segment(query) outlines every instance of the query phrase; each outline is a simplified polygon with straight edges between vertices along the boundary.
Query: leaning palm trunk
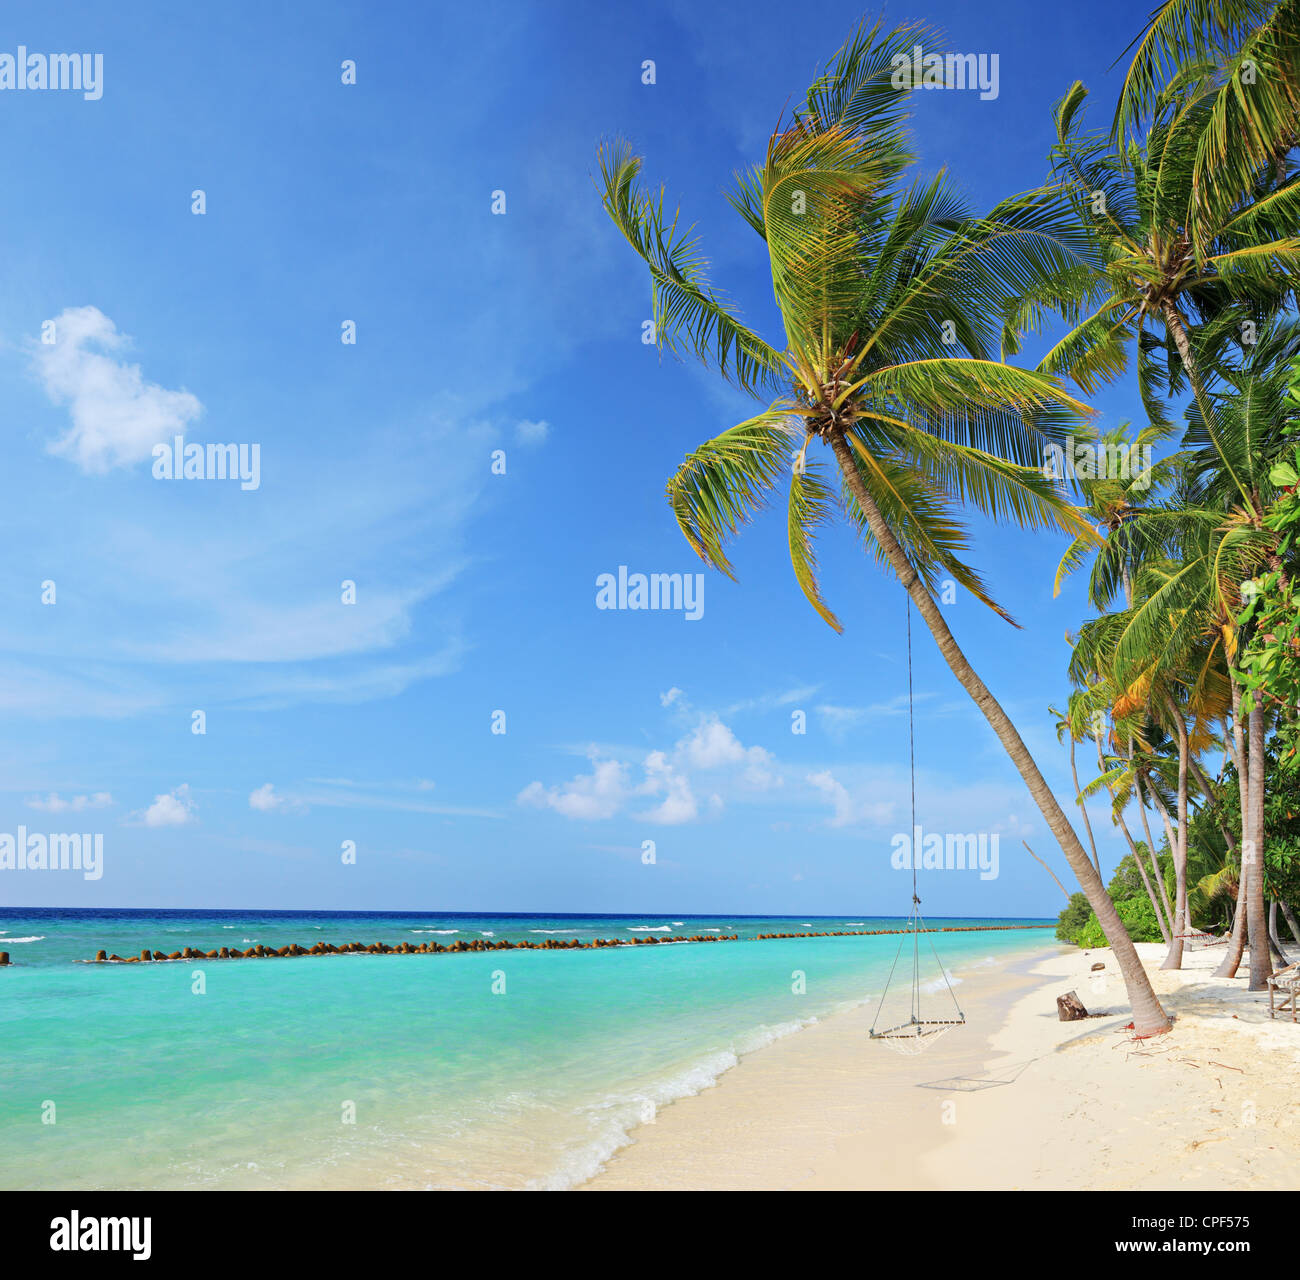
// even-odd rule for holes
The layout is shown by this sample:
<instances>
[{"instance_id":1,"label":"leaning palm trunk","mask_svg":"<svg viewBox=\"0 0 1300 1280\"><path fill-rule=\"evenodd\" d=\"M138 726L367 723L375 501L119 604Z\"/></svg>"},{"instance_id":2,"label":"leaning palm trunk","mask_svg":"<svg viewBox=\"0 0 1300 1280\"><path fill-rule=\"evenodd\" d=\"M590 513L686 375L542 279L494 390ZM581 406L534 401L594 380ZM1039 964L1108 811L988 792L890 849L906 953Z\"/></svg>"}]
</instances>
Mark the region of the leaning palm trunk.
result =
<instances>
[{"instance_id":1,"label":"leaning palm trunk","mask_svg":"<svg viewBox=\"0 0 1300 1280\"><path fill-rule=\"evenodd\" d=\"M861 478L844 435L835 432L830 441L847 486L856 499L869 528L932 633L945 661L992 727L1024 781L1077 878L1109 942L1125 982L1132 1010L1135 1034L1143 1037L1168 1032L1170 1023L1155 994L1139 956L1098 873L1012 722L967 660L935 602L920 579Z\"/></svg>"},{"instance_id":2,"label":"leaning palm trunk","mask_svg":"<svg viewBox=\"0 0 1300 1280\"><path fill-rule=\"evenodd\" d=\"M1289 964L1289 960L1282 946L1277 927L1278 899L1272 899L1269 904L1268 911L1268 930L1273 953L1283 967Z\"/></svg>"},{"instance_id":3,"label":"leaning palm trunk","mask_svg":"<svg viewBox=\"0 0 1300 1280\"><path fill-rule=\"evenodd\" d=\"M1279 899L1278 904L1290 931L1293 939L1300 944L1300 924L1298 924L1295 916L1285 899Z\"/></svg>"},{"instance_id":4,"label":"leaning palm trunk","mask_svg":"<svg viewBox=\"0 0 1300 1280\"><path fill-rule=\"evenodd\" d=\"M1149 786L1149 791L1154 805L1161 817L1170 854L1171 860L1177 864L1180 837L1166 806L1158 791ZM1175 910L1170 906L1167 891L1162 876L1161 887L1165 902L1171 921L1174 919Z\"/></svg>"},{"instance_id":5,"label":"leaning palm trunk","mask_svg":"<svg viewBox=\"0 0 1300 1280\"><path fill-rule=\"evenodd\" d=\"M1247 866L1247 923L1250 958L1249 991L1265 991L1272 972L1264 899L1264 821L1265 783L1264 740L1264 709L1257 704L1250 713L1248 722L1249 778L1249 839L1243 850L1243 867Z\"/></svg>"},{"instance_id":6,"label":"leaning palm trunk","mask_svg":"<svg viewBox=\"0 0 1300 1280\"><path fill-rule=\"evenodd\" d=\"M1195 357L1191 348L1184 317L1171 300L1165 300L1162 309L1162 315L1168 331L1174 342L1191 387L1193 395L1207 429L1211 429L1214 418Z\"/></svg>"},{"instance_id":7,"label":"leaning palm trunk","mask_svg":"<svg viewBox=\"0 0 1300 1280\"><path fill-rule=\"evenodd\" d=\"M1239 685L1230 670L1232 706L1232 726L1234 757L1237 766L1243 845L1247 838L1249 803L1249 761L1240 716L1241 693ZM1226 954L1215 972L1216 977L1235 977L1244 952L1246 935L1248 881L1243 848L1241 871L1231 935Z\"/></svg>"},{"instance_id":8,"label":"leaning palm trunk","mask_svg":"<svg viewBox=\"0 0 1300 1280\"><path fill-rule=\"evenodd\" d=\"M1151 885L1151 880L1134 839L1128 831L1128 824L1120 817L1119 826L1128 842L1128 848L1138 872L1151 904L1152 911L1156 912L1156 924L1160 926L1160 936L1165 939L1166 946L1171 940L1169 922L1165 918L1165 912L1161 910L1160 901Z\"/></svg>"},{"instance_id":9,"label":"leaning palm trunk","mask_svg":"<svg viewBox=\"0 0 1300 1280\"><path fill-rule=\"evenodd\" d=\"M1188 815L1189 745L1187 727L1180 710L1170 697L1166 696L1166 706L1173 718L1178 739L1179 757L1178 796L1178 841L1174 850L1175 882L1175 905L1173 925L1173 936L1168 954L1161 968L1166 969L1181 969L1187 915L1187 889L1186 874L1188 839Z\"/></svg>"},{"instance_id":10,"label":"leaning palm trunk","mask_svg":"<svg viewBox=\"0 0 1300 1280\"><path fill-rule=\"evenodd\" d=\"M1215 971L1215 976L1231 978L1235 977L1245 951L1247 910L1247 879L1243 860L1242 873L1239 877L1237 894L1229 943L1223 960Z\"/></svg>"},{"instance_id":11,"label":"leaning palm trunk","mask_svg":"<svg viewBox=\"0 0 1300 1280\"><path fill-rule=\"evenodd\" d=\"M1139 850L1129 830L1121 812L1114 820L1122 831L1152 907L1163 941L1168 945L1171 940L1171 932L1168 921L1147 871ZM1097 744L1099 766L1105 773L1105 763L1099 737ZM1150 838L1148 831L1148 848Z\"/></svg>"},{"instance_id":12,"label":"leaning palm trunk","mask_svg":"<svg viewBox=\"0 0 1300 1280\"><path fill-rule=\"evenodd\" d=\"M1139 812L1145 836L1147 849L1152 865L1154 878L1163 906L1164 915L1167 922L1172 919L1172 911L1152 836L1146 806L1146 801L1142 787L1142 776L1140 772L1134 772L1135 786L1139 807ZM1133 748L1131 738L1129 744L1129 759L1131 769L1133 760Z\"/></svg>"},{"instance_id":13,"label":"leaning palm trunk","mask_svg":"<svg viewBox=\"0 0 1300 1280\"><path fill-rule=\"evenodd\" d=\"M1214 794L1211 783L1199 761L1193 756L1190 763L1192 771L1208 802L1212 799ZM1230 853L1238 853L1238 848L1236 839L1216 808L1215 822L1224 838L1227 849Z\"/></svg>"},{"instance_id":14,"label":"leaning palm trunk","mask_svg":"<svg viewBox=\"0 0 1300 1280\"><path fill-rule=\"evenodd\" d=\"M1069 750L1070 762L1076 802L1083 819L1095 868L1100 876L1101 870L1095 839L1085 801L1080 790L1076 760L1076 745L1074 737L1071 732ZM1100 757L1100 742L1098 742L1098 749Z\"/></svg>"},{"instance_id":15,"label":"leaning palm trunk","mask_svg":"<svg viewBox=\"0 0 1300 1280\"><path fill-rule=\"evenodd\" d=\"M1171 944L1171 931L1138 849L1138 848L1121 816L1118 823L1124 835L1148 897L1152 905L1155 916L1163 941L1167 944Z\"/></svg>"}]
</instances>

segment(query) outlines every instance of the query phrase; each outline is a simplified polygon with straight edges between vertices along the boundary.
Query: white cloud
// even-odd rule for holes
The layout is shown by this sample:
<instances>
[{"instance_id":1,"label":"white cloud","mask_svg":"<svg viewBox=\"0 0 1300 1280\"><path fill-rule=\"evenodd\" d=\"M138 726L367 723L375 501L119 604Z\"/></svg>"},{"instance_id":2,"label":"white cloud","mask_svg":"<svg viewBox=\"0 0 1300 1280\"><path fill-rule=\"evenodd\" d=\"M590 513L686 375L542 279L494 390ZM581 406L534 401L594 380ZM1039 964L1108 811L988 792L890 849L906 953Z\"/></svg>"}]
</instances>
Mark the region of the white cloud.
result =
<instances>
[{"instance_id":1,"label":"white cloud","mask_svg":"<svg viewBox=\"0 0 1300 1280\"><path fill-rule=\"evenodd\" d=\"M684 751L687 762L696 768L713 769L745 765L742 776L747 786L762 788L781 785L782 780L771 767L775 762L771 754L759 746L745 748L730 728L715 717L709 717L702 721L696 728L679 746L679 751Z\"/></svg>"},{"instance_id":2,"label":"white cloud","mask_svg":"<svg viewBox=\"0 0 1300 1280\"><path fill-rule=\"evenodd\" d=\"M707 717L669 751L655 750L646 755L641 763L642 781L632 782L635 765L595 752L588 754L594 769L558 786L546 787L539 781L532 782L518 796L519 803L550 808L570 818L589 820L610 818L631 809L638 800L653 799L652 807L631 813L637 820L674 825L694 820L702 812L692 785L691 770L714 772L728 771L740 789L767 791L782 784L782 779L773 771L774 758L761 747L745 747L717 717ZM706 812L715 816L725 805L716 791L710 795Z\"/></svg>"},{"instance_id":3,"label":"white cloud","mask_svg":"<svg viewBox=\"0 0 1300 1280\"><path fill-rule=\"evenodd\" d=\"M169 793L157 795L151 805L143 812L143 824L152 827L174 826L185 825L195 820L195 806L189 784L182 784Z\"/></svg>"},{"instance_id":4,"label":"white cloud","mask_svg":"<svg viewBox=\"0 0 1300 1280\"><path fill-rule=\"evenodd\" d=\"M302 798L296 795L287 795L276 791L274 784L267 782L250 793L249 800L250 807L261 812L281 812L296 813L305 812L308 807Z\"/></svg>"},{"instance_id":5,"label":"white cloud","mask_svg":"<svg viewBox=\"0 0 1300 1280\"><path fill-rule=\"evenodd\" d=\"M622 807L630 793L625 766L616 760L599 760L592 756L593 771L557 787L545 788L537 780L531 783L517 796L520 803L551 808L569 818L589 820L613 817Z\"/></svg>"},{"instance_id":6,"label":"white cloud","mask_svg":"<svg viewBox=\"0 0 1300 1280\"><path fill-rule=\"evenodd\" d=\"M47 797L32 797L26 801L27 807L46 812L57 813L70 811L74 812L111 806L113 802L111 794L107 792L99 792L88 795L83 794L63 798L56 792L51 792Z\"/></svg>"},{"instance_id":7,"label":"white cloud","mask_svg":"<svg viewBox=\"0 0 1300 1280\"><path fill-rule=\"evenodd\" d=\"M883 801L873 801L852 795L846 787L828 769L807 775L807 781L831 801L833 809L832 815L827 821L829 826L838 828L866 823L887 823L893 817L893 805Z\"/></svg>"},{"instance_id":8,"label":"white cloud","mask_svg":"<svg viewBox=\"0 0 1300 1280\"><path fill-rule=\"evenodd\" d=\"M517 442L523 445L538 445L545 442L549 433L549 423L543 420L521 420L516 424L515 433Z\"/></svg>"},{"instance_id":9,"label":"white cloud","mask_svg":"<svg viewBox=\"0 0 1300 1280\"><path fill-rule=\"evenodd\" d=\"M250 793L249 804L251 808L265 812L272 811L284 807L287 799L283 796L276 794L272 783L268 782Z\"/></svg>"},{"instance_id":10,"label":"white cloud","mask_svg":"<svg viewBox=\"0 0 1300 1280\"><path fill-rule=\"evenodd\" d=\"M708 718L700 723L692 733L684 740L686 757L690 764L700 768L709 769L739 762L745 758L745 750L729 727L716 718Z\"/></svg>"},{"instance_id":11,"label":"white cloud","mask_svg":"<svg viewBox=\"0 0 1300 1280\"><path fill-rule=\"evenodd\" d=\"M666 708L674 704L682 695L684 691L679 688L674 686L659 695L659 699L662 706Z\"/></svg>"},{"instance_id":12,"label":"white cloud","mask_svg":"<svg viewBox=\"0 0 1300 1280\"><path fill-rule=\"evenodd\" d=\"M687 776L677 770L664 752L652 752L645 760L645 781L638 790L642 794L664 796L659 804L635 816L643 820L668 825L676 825L693 820L698 814L698 807Z\"/></svg>"},{"instance_id":13,"label":"white cloud","mask_svg":"<svg viewBox=\"0 0 1300 1280\"><path fill-rule=\"evenodd\" d=\"M50 452L69 459L86 472L103 473L114 467L131 465L150 457L153 446L184 432L203 410L198 398L185 390L170 390L144 380L139 364L128 364L116 357L130 342L96 306L67 308L53 321L55 342L35 345L32 360L51 402L69 407L72 424L69 430L49 446Z\"/></svg>"}]
</instances>

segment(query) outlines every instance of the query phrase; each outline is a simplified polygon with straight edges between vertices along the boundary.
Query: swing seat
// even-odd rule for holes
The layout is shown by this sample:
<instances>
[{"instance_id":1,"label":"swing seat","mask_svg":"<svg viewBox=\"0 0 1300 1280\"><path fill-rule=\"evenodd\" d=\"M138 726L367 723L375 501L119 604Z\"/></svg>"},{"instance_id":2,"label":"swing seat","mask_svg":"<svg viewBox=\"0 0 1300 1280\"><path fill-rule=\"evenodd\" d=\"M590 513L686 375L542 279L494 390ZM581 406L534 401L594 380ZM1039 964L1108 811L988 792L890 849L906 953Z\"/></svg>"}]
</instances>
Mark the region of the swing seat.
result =
<instances>
[{"instance_id":1,"label":"swing seat","mask_svg":"<svg viewBox=\"0 0 1300 1280\"><path fill-rule=\"evenodd\" d=\"M936 1033L949 1027L965 1025L964 1015L953 1019L915 1019L881 1031L871 1030L869 1034L874 1040L892 1037L918 1037Z\"/></svg>"},{"instance_id":2,"label":"swing seat","mask_svg":"<svg viewBox=\"0 0 1300 1280\"><path fill-rule=\"evenodd\" d=\"M920 946L921 934L930 934L920 913L920 900L914 893L912 912L904 932L869 1031L869 1037L902 1054L916 1055L933 1045L942 1035L966 1023L965 1015L957 1000L931 938L927 937L934 963L947 991L948 1007L926 1009L923 1004ZM910 937L912 944L913 958L911 981L895 984L894 980L900 958ZM951 1016L931 1016L948 1012ZM892 994L894 998L887 1010Z\"/></svg>"},{"instance_id":3,"label":"swing seat","mask_svg":"<svg viewBox=\"0 0 1300 1280\"><path fill-rule=\"evenodd\" d=\"M894 1051L906 1056L916 1056L932 1046L941 1037L954 1028L965 1024L964 1015L950 1020L928 1019L915 1019L883 1031L871 1030L869 1034L871 1039L880 1041Z\"/></svg>"}]
</instances>

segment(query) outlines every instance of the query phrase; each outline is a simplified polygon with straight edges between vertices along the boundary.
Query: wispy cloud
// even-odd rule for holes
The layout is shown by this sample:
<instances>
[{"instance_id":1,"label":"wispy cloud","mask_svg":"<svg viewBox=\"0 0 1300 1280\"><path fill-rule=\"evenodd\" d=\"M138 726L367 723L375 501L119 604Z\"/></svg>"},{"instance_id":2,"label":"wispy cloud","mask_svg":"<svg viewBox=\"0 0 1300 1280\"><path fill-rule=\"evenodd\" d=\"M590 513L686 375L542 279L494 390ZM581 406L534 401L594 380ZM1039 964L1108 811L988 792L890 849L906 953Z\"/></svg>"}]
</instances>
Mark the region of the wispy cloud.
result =
<instances>
[{"instance_id":1,"label":"wispy cloud","mask_svg":"<svg viewBox=\"0 0 1300 1280\"><path fill-rule=\"evenodd\" d=\"M550 427L548 422L544 420L525 420L518 421L515 428L515 439L519 444L527 446L535 446L544 443L548 436Z\"/></svg>"},{"instance_id":2,"label":"wispy cloud","mask_svg":"<svg viewBox=\"0 0 1300 1280\"><path fill-rule=\"evenodd\" d=\"M480 807L431 802L427 797L436 785L426 778L409 781L363 783L345 779L306 779L300 786L281 790L271 783L264 783L249 795L249 807L262 812L304 813L314 807L384 810L434 815L494 818L501 816L497 811Z\"/></svg>"},{"instance_id":3,"label":"wispy cloud","mask_svg":"<svg viewBox=\"0 0 1300 1280\"><path fill-rule=\"evenodd\" d=\"M798 687L782 691L771 692L751 698L738 701L723 709L722 714L727 716L748 712L773 710L806 702L816 695L820 686L812 685Z\"/></svg>"},{"instance_id":4,"label":"wispy cloud","mask_svg":"<svg viewBox=\"0 0 1300 1280\"><path fill-rule=\"evenodd\" d=\"M97 809L109 807L114 803L110 792L73 795L64 798L54 791L44 797L31 797L25 802L30 808L49 813L78 812L89 809Z\"/></svg>"}]
</instances>

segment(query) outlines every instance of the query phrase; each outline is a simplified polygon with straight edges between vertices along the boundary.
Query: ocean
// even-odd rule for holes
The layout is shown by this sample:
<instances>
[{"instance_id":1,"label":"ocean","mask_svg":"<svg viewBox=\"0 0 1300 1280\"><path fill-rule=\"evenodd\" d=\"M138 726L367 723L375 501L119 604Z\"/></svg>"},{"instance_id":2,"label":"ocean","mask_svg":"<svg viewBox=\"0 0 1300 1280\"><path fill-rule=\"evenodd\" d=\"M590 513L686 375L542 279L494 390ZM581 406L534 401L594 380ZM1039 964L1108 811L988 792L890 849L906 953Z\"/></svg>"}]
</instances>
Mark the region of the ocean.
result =
<instances>
[{"instance_id":1,"label":"ocean","mask_svg":"<svg viewBox=\"0 0 1300 1280\"><path fill-rule=\"evenodd\" d=\"M244 911L0 910L0 945L14 963L0 972L0 1186L6 1189L567 1188L583 1182L663 1105L711 1086L741 1056L843 1008L878 999L900 939L889 936L746 941L758 933L902 927L899 919L855 915L822 917L507 915ZM715 931L743 941L594 950L416 955L357 955L120 965L81 964L102 948L111 954L315 943L575 939L657 937L662 941ZM932 938L959 995L963 972L1054 946L1052 930L933 934ZM930 925L1045 923L935 919Z\"/></svg>"}]
</instances>

